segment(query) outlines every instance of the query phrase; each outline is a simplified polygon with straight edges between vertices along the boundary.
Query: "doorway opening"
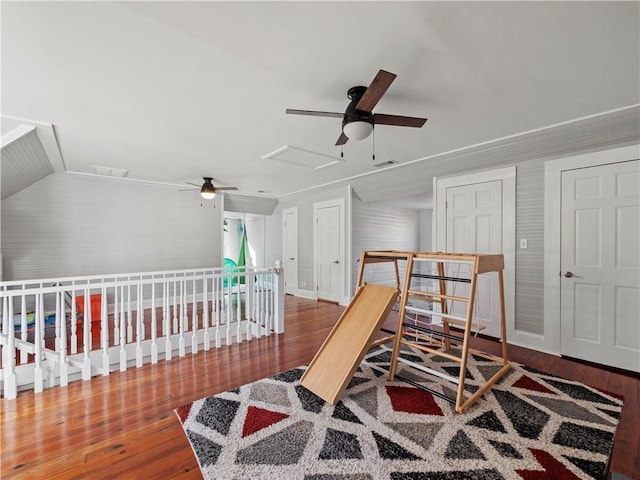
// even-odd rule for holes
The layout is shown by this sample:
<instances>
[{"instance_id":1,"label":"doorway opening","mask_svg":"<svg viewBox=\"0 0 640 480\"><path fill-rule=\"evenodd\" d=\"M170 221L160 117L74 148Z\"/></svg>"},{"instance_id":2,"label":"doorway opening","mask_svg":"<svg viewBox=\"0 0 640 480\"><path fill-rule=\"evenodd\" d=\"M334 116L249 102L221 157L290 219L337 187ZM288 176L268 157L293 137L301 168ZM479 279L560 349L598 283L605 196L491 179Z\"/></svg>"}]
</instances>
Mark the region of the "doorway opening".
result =
<instances>
[{"instance_id":1,"label":"doorway opening","mask_svg":"<svg viewBox=\"0 0 640 480\"><path fill-rule=\"evenodd\" d=\"M231 212L225 212L223 224L223 262L228 265L247 266L264 266L266 253L265 249L266 217L262 215Z\"/></svg>"}]
</instances>

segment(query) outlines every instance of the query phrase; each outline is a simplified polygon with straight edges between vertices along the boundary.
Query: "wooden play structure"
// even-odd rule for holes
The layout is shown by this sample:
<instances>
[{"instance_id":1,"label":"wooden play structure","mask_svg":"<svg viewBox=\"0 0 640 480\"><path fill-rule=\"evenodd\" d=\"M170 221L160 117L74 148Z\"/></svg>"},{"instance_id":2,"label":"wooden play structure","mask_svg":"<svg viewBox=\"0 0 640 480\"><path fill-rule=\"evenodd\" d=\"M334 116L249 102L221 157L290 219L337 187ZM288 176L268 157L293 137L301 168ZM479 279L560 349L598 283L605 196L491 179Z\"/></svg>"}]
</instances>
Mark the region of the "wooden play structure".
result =
<instances>
[{"instance_id":1,"label":"wooden play structure","mask_svg":"<svg viewBox=\"0 0 640 480\"><path fill-rule=\"evenodd\" d=\"M389 380L401 380L427 391L454 404L456 412L462 413L510 369L507 353L506 326L503 277L504 262L503 255L385 251L365 251L361 254L357 293L310 364L301 380L302 385L333 405L338 401L368 349L377 344L394 342L389 374ZM497 271L501 336L501 357L470 349L470 339L473 331L480 332L485 326L473 322L478 276ZM471 353L493 362L499 367L492 377L483 383L468 398L464 397L468 355ZM455 399L398 374L398 362L457 384ZM460 364L459 373L457 378L402 358L403 346L413 348ZM367 267L382 263L392 263L396 288L364 282ZM395 331L384 330L391 335L375 342L371 341L397 301L398 319ZM455 285L466 285L464 295L456 295ZM467 266L469 276L459 275L460 265ZM400 267L404 267L404 281L400 286ZM453 273L452 266L458 266L458 271Z\"/></svg>"}]
</instances>

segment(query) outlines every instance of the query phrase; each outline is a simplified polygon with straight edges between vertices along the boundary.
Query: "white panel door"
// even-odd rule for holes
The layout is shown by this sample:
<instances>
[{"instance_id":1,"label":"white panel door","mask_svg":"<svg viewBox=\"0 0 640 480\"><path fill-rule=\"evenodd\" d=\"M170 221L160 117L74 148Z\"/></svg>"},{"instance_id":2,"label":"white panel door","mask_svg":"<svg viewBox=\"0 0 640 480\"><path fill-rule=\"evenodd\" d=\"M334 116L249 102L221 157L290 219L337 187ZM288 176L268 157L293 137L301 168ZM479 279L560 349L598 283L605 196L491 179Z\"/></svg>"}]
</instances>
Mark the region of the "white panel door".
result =
<instances>
[{"instance_id":1,"label":"white panel door","mask_svg":"<svg viewBox=\"0 0 640 480\"><path fill-rule=\"evenodd\" d=\"M561 354L634 371L640 370L640 160L565 171L562 173L561 220Z\"/></svg>"},{"instance_id":2,"label":"white panel door","mask_svg":"<svg viewBox=\"0 0 640 480\"><path fill-rule=\"evenodd\" d=\"M342 301L344 280L343 257L343 235L342 206L338 204L315 207L316 227L316 241L317 277L317 295L319 299L337 302Z\"/></svg>"},{"instance_id":3,"label":"white panel door","mask_svg":"<svg viewBox=\"0 0 640 480\"><path fill-rule=\"evenodd\" d=\"M282 213L283 249L283 253L284 257L283 261L285 282L285 293L291 294L295 294L298 287L298 223L297 208L284 209Z\"/></svg>"},{"instance_id":4,"label":"white panel door","mask_svg":"<svg viewBox=\"0 0 640 480\"><path fill-rule=\"evenodd\" d=\"M476 253L491 254L502 253L502 180L490 181L447 188L447 200L446 207L447 251L459 253ZM500 337L500 306L497 273L488 273L479 276L476 286L476 302L474 306L474 321L487 326L481 333L495 337ZM467 265L452 265L447 268L447 276L470 278L471 267ZM469 284L457 282L448 282L447 289L450 294L464 297L468 295ZM466 317L466 306L460 302L456 302L451 313Z\"/></svg>"}]
</instances>

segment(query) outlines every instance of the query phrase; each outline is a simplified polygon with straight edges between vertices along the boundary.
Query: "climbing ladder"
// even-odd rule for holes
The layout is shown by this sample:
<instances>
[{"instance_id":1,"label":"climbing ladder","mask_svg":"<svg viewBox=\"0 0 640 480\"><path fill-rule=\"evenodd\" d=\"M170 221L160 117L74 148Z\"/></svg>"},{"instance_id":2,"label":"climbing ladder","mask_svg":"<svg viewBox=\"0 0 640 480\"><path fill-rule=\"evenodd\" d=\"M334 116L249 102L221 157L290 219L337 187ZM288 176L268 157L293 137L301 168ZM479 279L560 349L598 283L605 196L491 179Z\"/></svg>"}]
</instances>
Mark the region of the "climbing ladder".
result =
<instances>
[{"instance_id":1,"label":"climbing ladder","mask_svg":"<svg viewBox=\"0 0 640 480\"><path fill-rule=\"evenodd\" d=\"M400 295L397 327L392 338L394 343L389 375L390 380L397 378L453 403L457 412L462 413L510 369L507 353L506 327L503 279L504 260L502 255L381 251L367 251L362 254L358 284L362 283L364 278L364 267L369 264L383 262L393 262L396 274L396 281L399 282L398 262L403 261L405 268L404 280ZM501 335L501 357L469 348L472 331L478 332L485 328L481 323L473 321L478 275L496 271L498 276ZM464 397L465 378L469 352L494 362L501 367L468 398ZM402 346L407 346L460 364L460 372L457 378L429 368L402 357ZM457 384L455 399L397 373L398 362ZM468 285L465 295L456 295L455 287L458 283ZM459 274L460 265L467 265L469 272L468 278ZM458 272L450 273L456 267ZM458 312L464 309L464 315Z\"/></svg>"}]
</instances>

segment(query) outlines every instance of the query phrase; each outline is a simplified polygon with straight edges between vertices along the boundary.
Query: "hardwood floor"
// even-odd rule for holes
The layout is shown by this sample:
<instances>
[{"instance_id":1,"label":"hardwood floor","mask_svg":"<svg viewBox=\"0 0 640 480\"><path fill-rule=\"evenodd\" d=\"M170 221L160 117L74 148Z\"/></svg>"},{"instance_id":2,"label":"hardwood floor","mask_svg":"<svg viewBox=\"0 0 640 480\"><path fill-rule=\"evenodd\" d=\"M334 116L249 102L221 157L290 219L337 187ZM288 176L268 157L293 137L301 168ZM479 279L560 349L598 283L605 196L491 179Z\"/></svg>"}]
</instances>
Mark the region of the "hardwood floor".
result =
<instances>
[{"instance_id":1,"label":"hardwood floor","mask_svg":"<svg viewBox=\"0 0 640 480\"><path fill-rule=\"evenodd\" d=\"M17 400L0 400L1 455L0 476L4 479L100 479L109 478L142 479L202 479L196 460L173 410L181 405L309 362L344 309L336 305L286 296L285 334L271 336L247 344L235 345L141 367L84 382L75 382L64 388L51 388L39 394L20 392ZM630 376L518 347L510 347L510 360L623 395L625 403L614 446L611 469L634 479L640 478L640 378ZM474 339L475 347L498 354L498 343L485 339Z\"/></svg>"}]
</instances>

